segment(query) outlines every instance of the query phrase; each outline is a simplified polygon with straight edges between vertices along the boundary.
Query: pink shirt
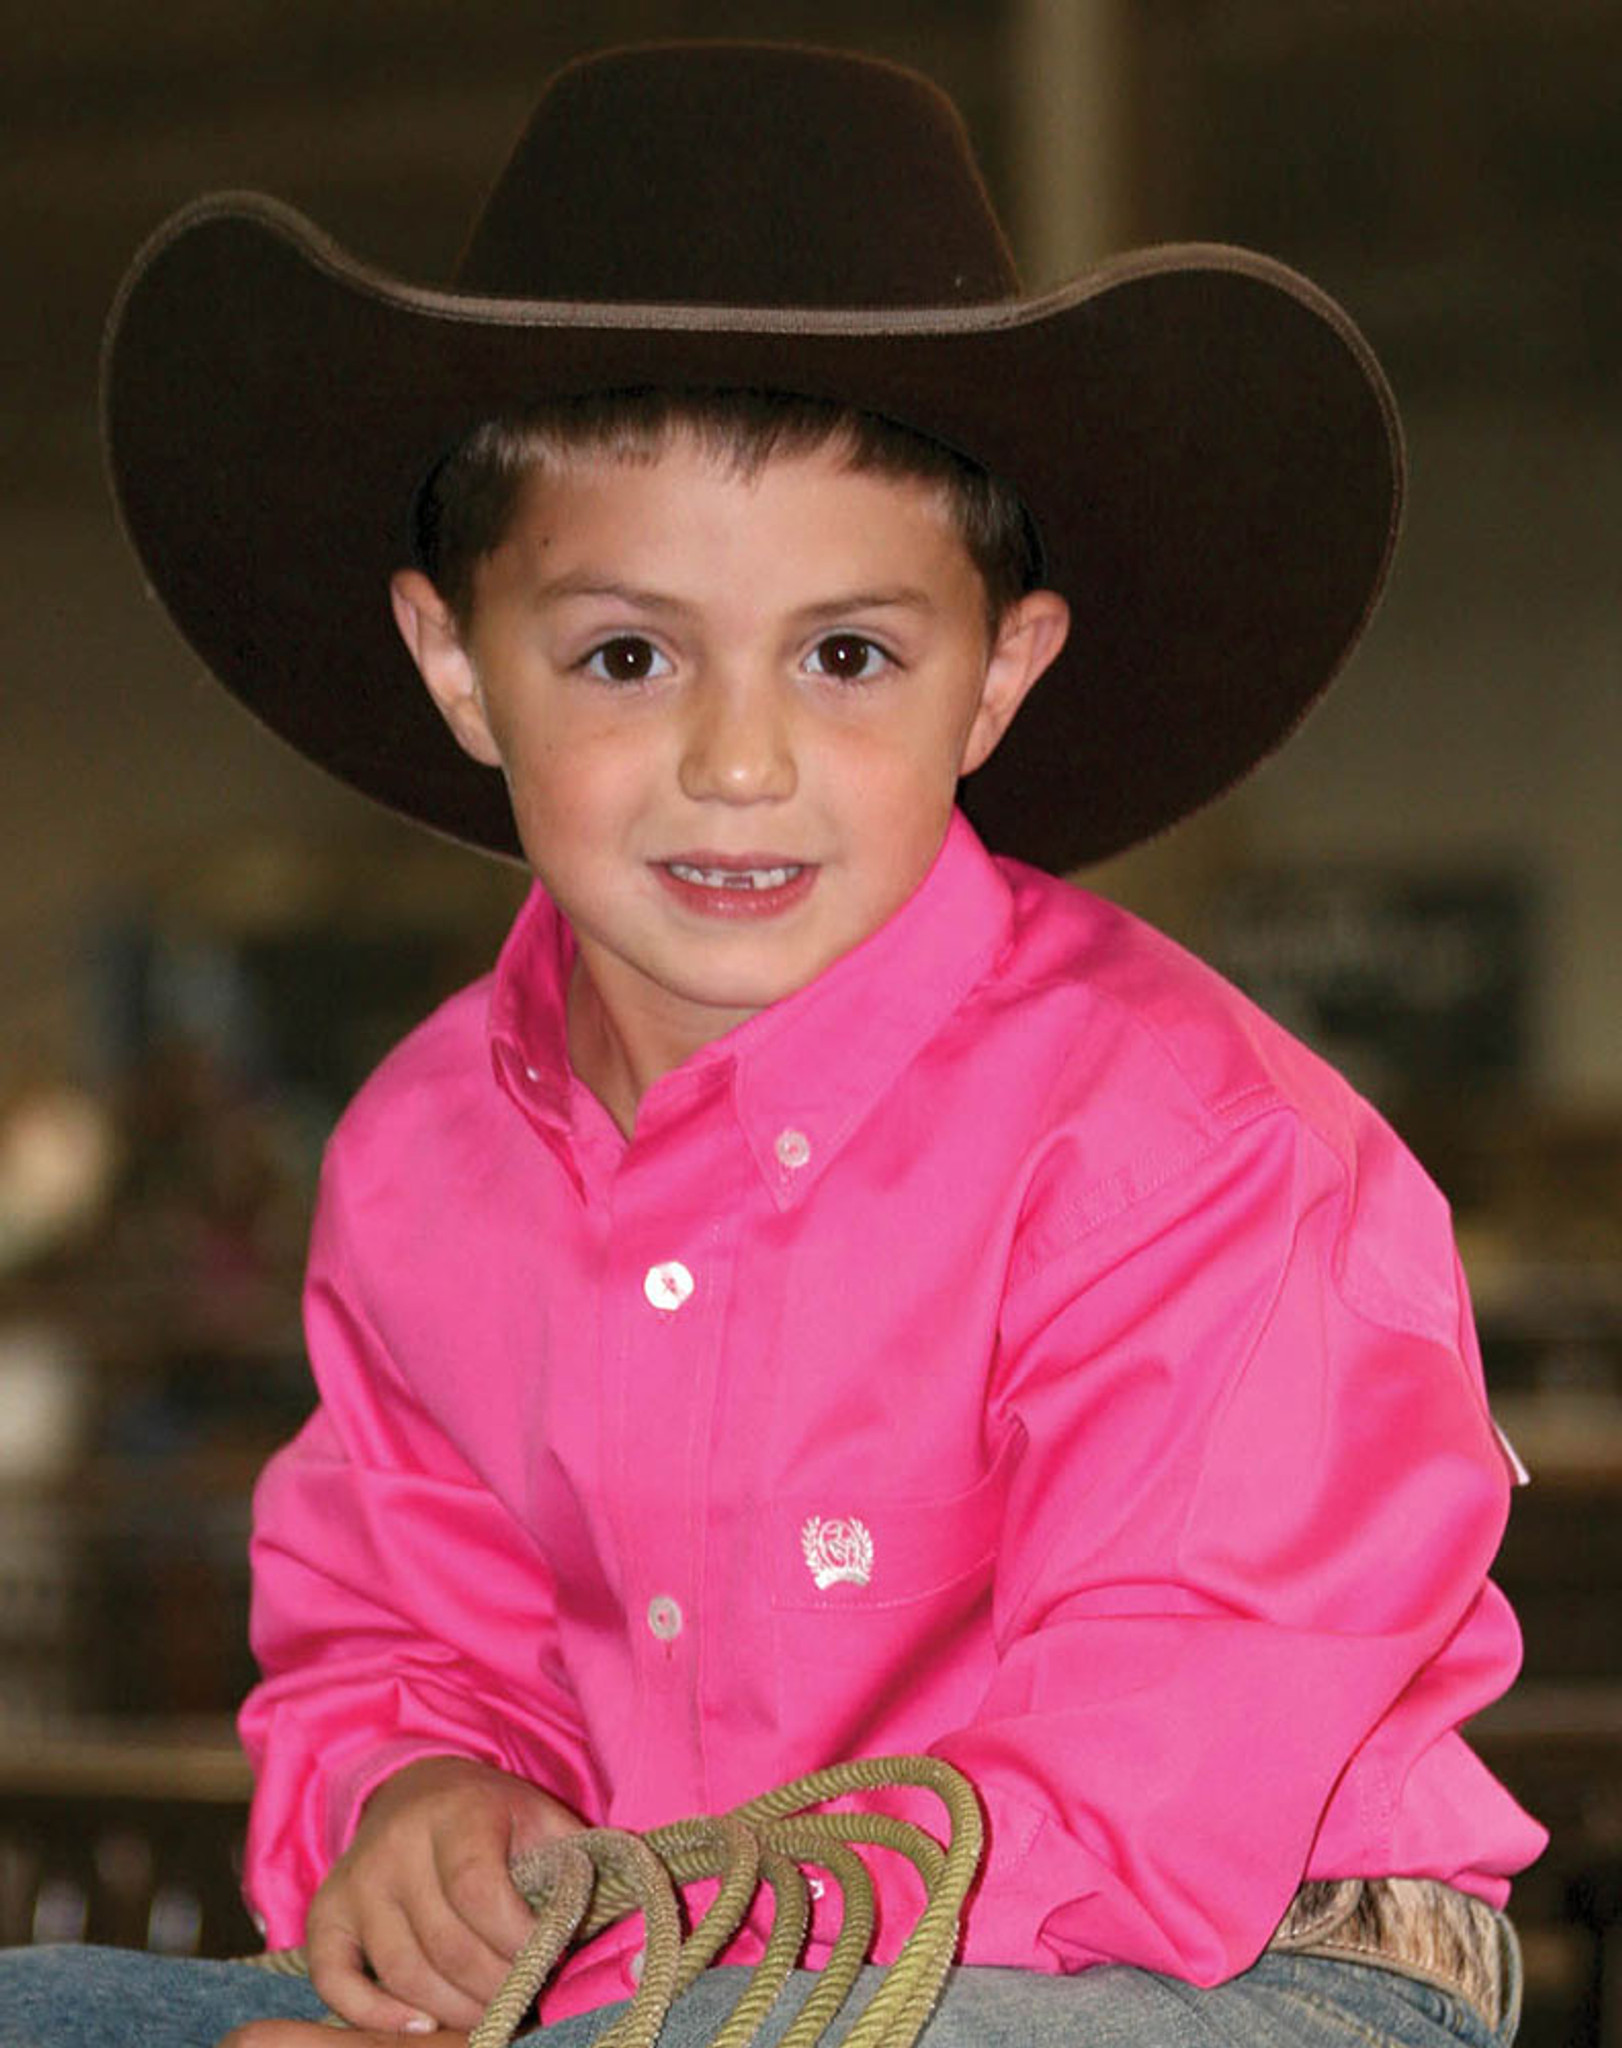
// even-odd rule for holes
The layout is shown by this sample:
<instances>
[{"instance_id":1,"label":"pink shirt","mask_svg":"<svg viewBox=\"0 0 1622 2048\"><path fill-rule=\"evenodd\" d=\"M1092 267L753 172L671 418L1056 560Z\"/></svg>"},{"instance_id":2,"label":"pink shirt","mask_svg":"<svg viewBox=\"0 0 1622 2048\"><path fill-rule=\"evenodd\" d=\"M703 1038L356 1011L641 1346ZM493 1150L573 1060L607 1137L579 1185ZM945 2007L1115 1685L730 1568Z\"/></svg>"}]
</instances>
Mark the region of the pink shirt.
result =
<instances>
[{"instance_id":1,"label":"pink shirt","mask_svg":"<svg viewBox=\"0 0 1622 2048\"><path fill-rule=\"evenodd\" d=\"M377 1781L419 1754L462 1752L526 1776L593 1820L636 1828L730 1805L812 1767L853 1755L933 1750L970 1775L987 1811L989 1858L966 1925L965 1959L1055 1972L1117 1959L1212 1983L1250 1964L1304 1876L1428 1874L1498 1902L1544 1839L1456 1732L1513 1679L1519 1633L1487 1571L1504 1527L1510 1480L1491 1423L1445 1204L1389 1130L1332 1072L1201 965L1115 907L1035 871L989 858L960 818L925 884L889 924L805 989L716 1042L647 1093L630 1144L568 1068L563 1014L572 936L538 890L520 915L494 976L451 1000L382 1065L331 1143L311 1253L306 1322L321 1406L256 1494L254 1645L267 1675L242 1715L258 1778L246 1878L274 1943L300 1939L307 1901ZM634 1923L575 1961L545 2009L554 2016L627 1994ZM904 1934L913 1883L877 1856L883 1956Z\"/></svg>"}]
</instances>

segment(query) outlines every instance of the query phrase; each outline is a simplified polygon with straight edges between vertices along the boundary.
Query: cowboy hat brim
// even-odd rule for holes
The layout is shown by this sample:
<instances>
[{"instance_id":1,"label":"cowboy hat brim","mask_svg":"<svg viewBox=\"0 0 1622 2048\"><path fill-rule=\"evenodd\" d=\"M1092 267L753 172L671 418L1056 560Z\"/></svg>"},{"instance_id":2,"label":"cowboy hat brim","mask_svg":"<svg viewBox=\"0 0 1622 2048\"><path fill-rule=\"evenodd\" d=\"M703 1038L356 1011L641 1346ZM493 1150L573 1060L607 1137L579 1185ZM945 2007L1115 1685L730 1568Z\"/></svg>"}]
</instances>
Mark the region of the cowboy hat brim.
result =
<instances>
[{"instance_id":1,"label":"cowboy hat brim","mask_svg":"<svg viewBox=\"0 0 1622 2048\"><path fill-rule=\"evenodd\" d=\"M501 776L460 753L419 682L389 616L388 577L410 558L409 512L427 469L483 419L556 396L629 387L784 389L884 413L967 454L1019 491L1042 537L1046 580L1072 604L1071 640L991 760L964 788L966 807L991 846L1061 871L1111 855L1163 829L1230 787L1285 738L1346 660L1380 594L1395 540L1404 477L1400 429L1388 386L1366 342L1334 301L1270 258L1212 244L1156 248L1105 264L1058 292L978 305L846 312L484 298L404 284L357 261L291 208L252 193L200 200L162 227L138 256L113 308L104 353L103 418L114 497L152 588L199 657L246 707L293 747L368 795L450 836L509 857L520 853Z\"/></svg>"}]
</instances>

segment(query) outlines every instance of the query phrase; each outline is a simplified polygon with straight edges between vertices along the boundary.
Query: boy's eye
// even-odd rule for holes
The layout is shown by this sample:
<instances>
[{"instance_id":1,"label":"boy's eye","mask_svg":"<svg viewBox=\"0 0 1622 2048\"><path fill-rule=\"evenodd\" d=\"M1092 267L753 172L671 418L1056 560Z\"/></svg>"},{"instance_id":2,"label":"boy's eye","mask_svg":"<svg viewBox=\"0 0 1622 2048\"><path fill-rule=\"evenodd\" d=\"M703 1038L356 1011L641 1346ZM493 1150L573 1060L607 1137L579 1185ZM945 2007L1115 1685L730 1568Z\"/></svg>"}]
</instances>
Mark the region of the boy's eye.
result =
<instances>
[{"instance_id":1,"label":"boy's eye","mask_svg":"<svg viewBox=\"0 0 1622 2048\"><path fill-rule=\"evenodd\" d=\"M670 672L670 663L651 642L638 635L615 635L592 651L583 664L586 672L613 683L628 684L642 681Z\"/></svg>"},{"instance_id":2,"label":"boy's eye","mask_svg":"<svg viewBox=\"0 0 1622 2048\"><path fill-rule=\"evenodd\" d=\"M824 637L812 650L808 661L814 672L842 681L868 680L890 659L876 643L859 634L843 632Z\"/></svg>"}]
</instances>

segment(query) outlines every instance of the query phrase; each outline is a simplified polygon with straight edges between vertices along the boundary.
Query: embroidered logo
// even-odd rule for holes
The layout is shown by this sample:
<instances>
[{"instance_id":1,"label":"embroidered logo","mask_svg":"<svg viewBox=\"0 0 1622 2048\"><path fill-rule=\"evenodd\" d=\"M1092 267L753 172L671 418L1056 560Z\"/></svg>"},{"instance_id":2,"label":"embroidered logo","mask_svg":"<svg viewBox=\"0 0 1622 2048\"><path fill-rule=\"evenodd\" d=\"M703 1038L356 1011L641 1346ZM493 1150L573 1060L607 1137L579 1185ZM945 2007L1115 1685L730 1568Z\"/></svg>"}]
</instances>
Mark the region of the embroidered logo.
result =
<instances>
[{"instance_id":1,"label":"embroidered logo","mask_svg":"<svg viewBox=\"0 0 1622 2048\"><path fill-rule=\"evenodd\" d=\"M871 1580L874 1556L873 1538L866 1525L859 1518L822 1518L814 1515L806 1520L800 1533L805 1560L819 1591L840 1582L866 1586Z\"/></svg>"}]
</instances>

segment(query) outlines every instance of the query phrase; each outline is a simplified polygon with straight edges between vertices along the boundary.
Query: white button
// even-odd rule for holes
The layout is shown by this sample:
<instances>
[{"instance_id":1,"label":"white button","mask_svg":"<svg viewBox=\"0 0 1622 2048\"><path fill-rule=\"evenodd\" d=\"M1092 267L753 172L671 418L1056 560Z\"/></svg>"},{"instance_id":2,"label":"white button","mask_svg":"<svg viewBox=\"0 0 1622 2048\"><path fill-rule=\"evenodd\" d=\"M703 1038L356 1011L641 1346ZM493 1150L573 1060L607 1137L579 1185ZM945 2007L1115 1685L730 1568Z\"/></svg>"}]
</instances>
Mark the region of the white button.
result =
<instances>
[{"instance_id":1,"label":"white button","mask_svg":"<svg viewBox=\"0 0 1622 2048\"><path fill-rule=\"evenodd\" d=\"M647 1612L647 1623L652 1634L659 1640L669 1642L680 1636L684 1623L681 1607L673 1597L661 1595L650 1600Z\"/></svg>"},{"instance_id":2,"label":"white button","mask_svg":"<svg viewBox=\"0 0 1622 2048\"><path fill-rule=\"evenodd\" d=\"M810 1161L811 1149L809 1140L804 1132L793 1128L788 1128L779 1133L775 1142L775 1154L780 1164L786 1169L793 1171L803 1167Z\"/></svg>"},{"instance_id":3,"label":"white button","mask_svg":"<svg viewBox=\"0 0 1622 2048\"><path fill-rule=\"evenodd\" d=\"M646 1948L640 1948L627 1958L625 1966L626 1975L631 1985L640 1985L645 1970L646 1956Z\"/></svg>"},{"instance_id":4,"label":"white button","mask_svg":"<svg viewBox=\"0 0 1622 2048\"><path fill-rule=\"evenodd\" d=\"M659 1263L649 1268L644 1279L644 1292L650 1304L661 1311L675 1312L693 1295L695 1283L690 1270L681 1262L672 1260Z\"/></svg>"},{"instance_id":5,"label":"white button","mask_svg":"<svg viewBox=\"0 0 1622 2048\"><path fill-rule=\"evenodd\" d=\"M524 1070L526 1078L532 1084L538 1083L541 1077L538 1069L532 1065L526 1065Z\"/></svg>"}]
</instances>

